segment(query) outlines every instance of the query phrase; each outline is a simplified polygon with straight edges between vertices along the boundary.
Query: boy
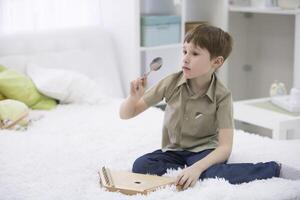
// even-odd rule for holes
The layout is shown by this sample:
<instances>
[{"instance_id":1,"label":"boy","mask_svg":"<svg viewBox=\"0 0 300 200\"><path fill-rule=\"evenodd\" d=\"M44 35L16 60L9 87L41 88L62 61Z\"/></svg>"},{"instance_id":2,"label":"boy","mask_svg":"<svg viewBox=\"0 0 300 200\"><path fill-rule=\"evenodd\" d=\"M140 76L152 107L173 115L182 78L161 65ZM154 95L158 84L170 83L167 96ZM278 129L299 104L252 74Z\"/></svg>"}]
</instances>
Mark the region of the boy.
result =
<instances>
[{"instance_id":1,"label":"boy","mask_svg":"<svg viewBox=\"0 0 300 200\"><path fill-rule=\"evenodd\" d=\"M123 119L129 119L139 114L164 99L167 104L164 117L162 143L162 148L139 158L134 162L132 171L136 173L163 175L170 168L174 169L183 168L182 172L177 177L176 184L181 185L183 189L193 186L199 179L219 177L224 178L233 184L247 182L257 179L262 179L280 176L280 169L281 165L274 161L265 163L251 164L252 163L230 164L226 164L231 152L233 140L233 130L234 126L233 121L231 92L224 86L215 74L216 70L220 68L229 55L232 49L232 39L230 35L219 28L208 25L200 25L188 33L185 37L183 46L182 71L170 75L163 79L156 85L148 90L144 94L144 89L146 82L146 78L139 78L131 82L130 87L130 94L126 100L122 103L120 110L120 117Z\"/></svg>"}]
</instances>

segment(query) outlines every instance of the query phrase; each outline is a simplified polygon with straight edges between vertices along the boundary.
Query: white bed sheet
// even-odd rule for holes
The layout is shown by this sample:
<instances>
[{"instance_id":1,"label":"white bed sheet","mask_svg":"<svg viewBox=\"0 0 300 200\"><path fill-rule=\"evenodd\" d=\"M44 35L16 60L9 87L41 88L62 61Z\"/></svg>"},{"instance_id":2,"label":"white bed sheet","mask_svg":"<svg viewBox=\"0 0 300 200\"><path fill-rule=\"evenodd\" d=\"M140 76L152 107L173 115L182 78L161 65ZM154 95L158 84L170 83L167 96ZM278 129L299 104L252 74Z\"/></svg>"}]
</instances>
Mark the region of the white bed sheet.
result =
<instances>
[{"instance_id":1,"label":"white bed sheet","mask_svg":"<svg viewBox=\"0 0 300 200\"><path fill-rule=\"evenodd\" d=\"M100 167L104 165L115 169L130 170L133 162L139 156L159 148L161 141L161 131L163 116L163 112L153 107L134 119L128 120L119 120L118 111L121 100L115 99L99 105L59 105L57 109L50 111L34 112L30 115L35 120L25 132L7 131L0 131L0 200L7 200L16 199L20 200L67 199L78 200L87 199L92 200L107 199L168 199L172 200L205 199L300 199L300 181L292 181L275 178L238 185L232 185L221 179L210 179L199 182L195 187L182 192L176 192L174 186L154 192L147 196L125 196L121 194L107 192L99 187L99 181L97 173ZM300 168L299 153L300 140L286 141L276 141L240 131L235 131L234 146L230 162L255 162L273 160L277 160ZM171 171L168 175L176 175L177 171ZM41 115L42 119L37 120Z\"/></svg>"}]
</instances>

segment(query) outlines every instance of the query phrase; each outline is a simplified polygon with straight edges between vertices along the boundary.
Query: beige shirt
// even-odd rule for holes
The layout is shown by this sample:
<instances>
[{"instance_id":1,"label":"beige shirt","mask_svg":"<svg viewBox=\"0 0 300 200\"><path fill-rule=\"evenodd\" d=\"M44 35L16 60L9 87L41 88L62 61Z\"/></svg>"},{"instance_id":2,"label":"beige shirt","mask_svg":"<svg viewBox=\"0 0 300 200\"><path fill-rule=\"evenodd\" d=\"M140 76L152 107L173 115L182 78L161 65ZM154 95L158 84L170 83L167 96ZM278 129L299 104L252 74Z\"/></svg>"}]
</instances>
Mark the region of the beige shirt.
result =
<instances>
[{"instance_id":1,"label":"beige shirt","mask_svg":"<svg viewBox=\"0 0 300 200\"><path fill-rule=\"evenodd\" d=\"M163 79L156 85L146 91L143 97L144 100L148 106L152 106L164 99L167 104L164 117L162 141L162 151L173 150L186 150L194 152L198 152L207 149L213 149L217 147L218 143L218 130L225 128L234 128L233 122L232 99L231 93L220 81L214 73L213 75L208 89L204 95L197 95L192 92L188 82L183 75L182 71L172 74Z\"/></svg>"}]
</instances>

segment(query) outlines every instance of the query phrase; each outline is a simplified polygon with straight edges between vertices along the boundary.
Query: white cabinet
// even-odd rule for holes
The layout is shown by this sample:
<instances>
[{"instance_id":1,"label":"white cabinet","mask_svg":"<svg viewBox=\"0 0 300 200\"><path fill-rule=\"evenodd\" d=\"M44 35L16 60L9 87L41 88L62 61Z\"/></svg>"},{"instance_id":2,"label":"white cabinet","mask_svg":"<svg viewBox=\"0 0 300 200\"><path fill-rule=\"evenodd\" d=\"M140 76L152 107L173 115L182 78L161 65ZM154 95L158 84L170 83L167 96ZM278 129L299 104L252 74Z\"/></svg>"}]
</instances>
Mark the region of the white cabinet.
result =
<instances>
[{"instance_id":1,"label":"white cabinet","mask_svg":"<svg viewBox=\"0 0 300 200\"><path fill-rule=\"evenodd\" d=\"M295 86L300 88L300 60L299 56L300 50L300 10L283 10L279 8L264 8L236 7L230 6L228 19L229 23L229 32L233 35L234 41L234 45L232 54L229 60L228 84L233 93L234 100L236 100L265 97L269 95L270 86L275 79L285 83L288 90Z\"/></svg>"},{"instance_id":2,"label":"white cabinet","mask_svg":"<svg viewBox=\"0 0 300 200\"><path fill-rule=\"evenodd\" d=\"M180 16L181 20L180 29L180 39L178 42L164 45L145 47L140 43L136 50L140 53L137 59L138 63L136 64L139 66L140 70L138 75L144 74L145 72L149 71L149 64L153 58L158 57L163 57L163 66L160 70L156 72L152 72L148 78L148 85L151 86L159 80L172 72L180 69L180 61L182 41L183 29L183 1L163 0L139 0L139 12L137 17L139 18L144 15L176 15ZM142 36L139 31L138 36L140 42ZM139 28L137 29L141 30L141 23L139 23Z\"/></svg>"},{"instance_id":3,"label":"white cabinet","mask_svg":"<svg viewBox=\"0 0 300 200\"><path fill-rule=\"evenodd\" d=\"M264 97L269 95L269 87L274 80L278 80L284 82L289 90L293 85L300 87L300 57L298 56L300 49L300 10L283 10L278 8L260 9L245 7L233 7L229 5L227 0L126 0L101 0L103 26L112 33L116 42L114 46L119 53L120 57L116 58L121 65L122 77L125 91L129 92L129 82L147 71L150 62L153 58L159 56L164 58L164 64L160 71L151 73L149 80L149 85L152 85L166 75L174 71L180 70L181 52L182 42L184 37L185 23L191 21L207 21L213 25L219 26L233 35L234 41L233 51L228 60L228 68L226 63L222 67L219 75L232 91L235 100ZM159 46L145 47L141 46L141 28L140 17L145 14L150 14L179 15L181 19L181 41L177 43Z\"/></svg>"},{"instance_id":4,"label":"white cabinet","mask_svg":"<svg viewBox=\"0 0 300 200\"><path fill-rule=\"evenodd\" d=\"M118 51L120 56L119 61L122 67L122 73L126 75L123 78L124 88L128 94L129 88L129 81L139 76L148 71L148 66L152 59L159 56L164 59L163 67L157 72L153 72L149 77L149 85L151 86L163 77L170 73L175 72L181 69L180 63L181 59L181 54L182 42L184 38L185 23L191 21L208 21L210 24L215 25L227 30L228 3L227 0L222 1L218 0L125 0L101 0L103 26L112 33L116 42L115 46ZM179 15L181 18L181 41L177 43L159 46L145 47L141 46L141 28L140 17L145 14L154 15L158 14L169 15ZM219 75L226 84L227 81L227 68L225 64L220 71Z\"/></svg>"}]
</instances>

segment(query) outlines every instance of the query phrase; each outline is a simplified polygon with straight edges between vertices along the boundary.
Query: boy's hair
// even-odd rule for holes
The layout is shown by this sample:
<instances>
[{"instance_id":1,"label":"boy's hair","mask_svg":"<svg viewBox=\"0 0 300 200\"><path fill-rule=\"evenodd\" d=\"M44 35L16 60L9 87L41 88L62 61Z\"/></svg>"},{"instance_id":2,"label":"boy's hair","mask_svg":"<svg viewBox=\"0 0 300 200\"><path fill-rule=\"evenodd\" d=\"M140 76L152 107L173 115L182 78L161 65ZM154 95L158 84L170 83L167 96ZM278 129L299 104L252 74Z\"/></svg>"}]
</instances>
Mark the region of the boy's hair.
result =
<instances>
[{"instance_id":1,"label":"boy's hair","mask_svg":"<svg viewBox=\"0 0 300 200\"><path fill-rule=\"evenodd\" d=\"M222 56L224 58L224 62L232 51L232 45L233 41L231 36L228 33L217 27L212 26L207 24L201 24L188 32L185 36L184 42L190 43L191 42L195 45L200 47L203 48L207 49L210 54L210 59L214 58L218 56Z\"/></svg>"}]
</instances>

